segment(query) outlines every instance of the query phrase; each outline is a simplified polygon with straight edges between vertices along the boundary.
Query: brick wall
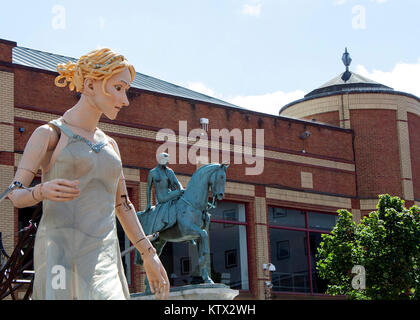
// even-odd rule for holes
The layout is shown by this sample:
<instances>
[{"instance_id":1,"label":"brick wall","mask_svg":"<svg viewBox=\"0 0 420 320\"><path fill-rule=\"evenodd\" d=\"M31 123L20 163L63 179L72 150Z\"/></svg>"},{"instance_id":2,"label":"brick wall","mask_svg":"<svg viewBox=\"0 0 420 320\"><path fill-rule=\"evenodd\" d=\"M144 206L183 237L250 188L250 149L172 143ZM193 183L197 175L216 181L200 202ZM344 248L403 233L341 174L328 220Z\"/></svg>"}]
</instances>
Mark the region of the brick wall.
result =
<instances>
[{"instance_id":1,"label":"brick wall","mask_svg":"<svg viewBox=\"0 0 420 320\"><path fill-rule=\"evenodd\" d=\"M12 62L12 48L17 46L17 43L15 42L2 39L0 39L0 61L9 62L9 63Z\"/></svg>"},{"instance_id":2,"label":"brick wall","mask_svg":"<svg viewBox=\"0 0 420 320\"><path fill-rule=\"evenodd\" d=\"M14 83L14 72L6 71L0 71L0 189L2 193L12 182L14 174L14 140L13 136L14 124L14 101L13 97ZM6 199L0 203L0 230L3 235L3 241L5 249L8 254L12 253L14 247L15 217L15 210L10 200ZM0 52L0 59L8 59L8 53L11 49L7 46L4 50L4 43L0 43L0 47L3 48Z\"/></svg>"},{"instance_id":3,"label":"brick wall","mask_svg":"<svg viewBox=\"0 0 420 320\"><path fill-rule=\"evenodd\" d=\"M397 132L396 111L392 110L351 110L351 126L355 132L355 154L357 170L357 179L359 196L362 198L377 198L377 194L388 193L392 195L402 196L402 193L398 138Z\"/></svg>"},{"instance_id":4,"label":"brick wall","mask_svg":"<svg viewBox=\"0 0 420 320\"><path fill-rule=\"evenodd\" d=\"M327 112L304 117L301 119L305 119L311 122L314 118L316 122L330 124L339 127L340 125L339 111L331 111Z\"/></svg>"},{"instance_id":5,"label":"brick wall","mask_svg":"<svg viewBox=\"0 0 420 320\"><path fill-rule=\"evenodd\" d=\"M417 199L420 199L420 147L419 149L420 141L420 116L416 115L412 113L408 113L408 125L410 141L411 162L412 168L413 184L414 194L414 198L418 201Z\"/></svg>"}]
</instances>

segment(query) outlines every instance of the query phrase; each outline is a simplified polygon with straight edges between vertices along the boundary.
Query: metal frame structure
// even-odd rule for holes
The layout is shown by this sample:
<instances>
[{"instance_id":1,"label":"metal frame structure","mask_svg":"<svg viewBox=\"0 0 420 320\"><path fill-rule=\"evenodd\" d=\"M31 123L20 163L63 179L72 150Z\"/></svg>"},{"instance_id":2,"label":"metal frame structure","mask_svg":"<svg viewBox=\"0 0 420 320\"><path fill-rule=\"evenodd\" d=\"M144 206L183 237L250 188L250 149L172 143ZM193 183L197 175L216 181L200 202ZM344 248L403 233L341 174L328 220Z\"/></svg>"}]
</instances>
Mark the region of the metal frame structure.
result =
<instances>
[{"instance_id":1,"label":"metal frame structure","mask_svg":"<svg viewBox=\"0 0 420 320\"><path fill-rule=\"evenodd\" d=\"M19 289L26 288L25 294L22 300L29 300L31 297L33 286L34 274L34 270L26 270L33 265L33 259L31 256L33 249L37 227L42 214L42 203L39 203L32 216L28 226L19 231L21 234L17 244L12 254L0 271L0 301L11 295L12 300L19 300L15 292ZM25 279L24 275L29 275L31 279Z\"/></svg>"}]
</instances>

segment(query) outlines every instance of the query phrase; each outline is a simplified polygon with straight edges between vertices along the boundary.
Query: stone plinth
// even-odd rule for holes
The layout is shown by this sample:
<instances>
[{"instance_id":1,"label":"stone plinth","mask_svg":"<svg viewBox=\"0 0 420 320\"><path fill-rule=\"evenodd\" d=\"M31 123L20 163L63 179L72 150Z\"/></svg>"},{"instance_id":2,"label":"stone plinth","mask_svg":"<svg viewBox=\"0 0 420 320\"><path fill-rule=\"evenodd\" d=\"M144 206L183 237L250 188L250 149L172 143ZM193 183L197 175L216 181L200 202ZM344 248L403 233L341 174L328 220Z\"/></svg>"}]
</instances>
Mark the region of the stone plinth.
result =
<instances>
[{"instance_id":1,"label":"stone plinth","mask_svg":"<svg viewBox=\"0 0 420 320\"><path fill-rule=\"evenodd\" d=\"M226 285L222 284L197 284L193 285L189 285L180 287L175 287L170 289L168 300L233 300L239 293L239 291L231 289ZM131 300L154 300L155 296L150 293L135 293L131 295Z\"/></svg>"}]
</instances>

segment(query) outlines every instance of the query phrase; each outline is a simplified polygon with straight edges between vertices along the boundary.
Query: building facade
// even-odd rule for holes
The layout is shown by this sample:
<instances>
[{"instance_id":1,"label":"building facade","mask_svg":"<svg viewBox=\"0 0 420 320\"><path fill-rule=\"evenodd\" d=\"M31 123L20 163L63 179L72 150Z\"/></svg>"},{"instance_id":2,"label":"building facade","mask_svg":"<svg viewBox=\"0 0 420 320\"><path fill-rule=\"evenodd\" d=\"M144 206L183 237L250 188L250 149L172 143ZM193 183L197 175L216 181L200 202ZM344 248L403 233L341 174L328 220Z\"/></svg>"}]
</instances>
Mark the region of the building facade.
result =
<instances>
[{"instance_id":1,"label":"building facade","mask_svg":"<svg viewBox=\"0 0 420 320\"><path fill-rule=\"evenodd\" d=\"M129 92L130 106L123 109L115 121L102 117L98 127L117 141L120 150L130 198L138 211L146 209L147 172L156 166L156 152L166 142L161 139L163 128L172 133L171 139L175 148L167 148L173 163L169 164L184 187L199 166L215 158L229 160L225 197L211 212L210 236L212 279L240 290L239 299L325 298L325 283L316 275L316 249L321 239L321 234L330 232L336 222L338 209L349 209L356 221L376 208L377 194L388 193L402 197L410 205L420 201L420 164L416 142L420 137L415 128L420 119L420 101L417 97L396 91L353 74L351 80L340 82L340 77L281 109L279 116L250 111L220 100L138 73ZM0 186L3 191L11 182L27 141L35 128L60 116L78 101L78 94L54 85L56 64L76 59L17 46L16 42L0 39ZM173 287L196 282L196 253L192 243L167 243L161 257ZM18 231L25 226L33 208L17 209L7 200L0 203L0 230L6 251L10 253L18 239ZM134 263L134 252L123 257L131 293L144 290L144 270ZM120 245L122 252L131 245L120 229ZM205 128L205 137L191 135L196 128ZM210 133L224 130L229 133L227 139ZM258 144L257 135L264 130L264 145ZM200 146L206 146L208 153L197 152ZM268 263L275 265L275 272L267 269ZM188 153L188 161L182 161L183 152ZM40 183L40 170L33 183ZM262 162L264 170L255 170ZM202 119L209 120L204 127Z\"/></svg>"}]
</instances>

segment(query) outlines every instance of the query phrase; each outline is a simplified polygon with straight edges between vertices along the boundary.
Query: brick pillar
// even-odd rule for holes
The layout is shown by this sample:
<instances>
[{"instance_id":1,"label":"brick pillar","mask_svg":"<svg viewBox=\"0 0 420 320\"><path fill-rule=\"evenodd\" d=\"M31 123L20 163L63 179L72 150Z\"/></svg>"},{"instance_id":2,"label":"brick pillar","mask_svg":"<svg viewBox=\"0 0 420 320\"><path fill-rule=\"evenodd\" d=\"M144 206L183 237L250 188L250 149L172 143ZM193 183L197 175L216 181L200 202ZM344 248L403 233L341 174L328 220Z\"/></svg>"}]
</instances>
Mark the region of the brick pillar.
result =
<instances>
[{"instance_id":1,"label":"brick pillar","mask_svg":"<svg viewBox=\"0 0 420 320\"><path fill-rule=\"evenodd\" d=\"M358 199L352 199L351 202L351 212L353 216L352 218L355 223L358 224L359 224L362 218L362 214L360 208L360 200Z\"/></svg>"},{"instance_id":2,"label":"brick pillar","mask_svg":"<svg viewBox=\"0 0 420 320\"><path fill-rule=\"evenodd\" d=\"M255 259L256 269L257 287L257 291L255 294L256 298L262 300L265 298L264 291L265 287L264 286L265 281L269 280L265 274L264 275L263 264L270 262L268 237L267 220L266 200L265 197L260 197L257 192L257 196L255 198L255 216L254 220L255 226L255 231L256 253Z\"/></svg>"},{"instance_id":3,"label":"brick pillar","mask_svg":"<svg viewBox=\"0 0 420 320\"><path fill-rule=\"evenodd\" d=\"M409 137L407 117L407 112L405 109L399 108L397 110L397 121L398 139L399 145L400 165L401 173L402 195L403 199L410 201L414 201L414 196L412 176L411 159Z\"/></svg>"},{"instance_id":4,"label":"brick pillar","mask_svg":"<svg viewBox=\"0 0 420 320\"><path fill-rule=\"evenodd\" d=\"M138 210L141 211L145 210L147 205L147 201L146 197L147 193L147 182L148 170L139 169L140 175L138 203ZM143 267L138 265L134 264L133 273L134 271L134 284L135 292L145 292L145 287L144 283L145 279L145 271Z\"/></svg>"},{"instance_id":5,"label":"brick pillar","mask_svg":"<svg viewBox=\"0 0 420 320\"><path fill-rule=\"evenodd\" d=\"M17 46L17 43L12 41L1 39L0 40L0 61L9 62L7 63L12 63L12 49Z\"/></svg>"},{"instance_id":6,"label":"brick pillar","mask_svg":"<svg viewBox=\"0 0 420 320\"><path fill-rule=\"evenodd\" d=\"M345 128L348 129L351 127L350 122L349 100L349 94L347 93L342 95L341 96L341 105L339 109L340 125L341 128Z\"/></svg>"},{"instance_id":7,"label":"brick pillar","mask_svg":"<svg viewBox=\"0 0 420 320\"><path fill-rule=\"evenodd\" d=\"M14 75L13 70L6 64L11 64L12 60L12 48L16 46L16 42L0 39L0 192L3 192L12 182L14 175ZM10 200L4 200L0 205L0 229L3 234L5 249L10 255L14 247L15 219L15 210ZM9 237L5 238L7 234Z\"/></svg>"}]
</instances>

